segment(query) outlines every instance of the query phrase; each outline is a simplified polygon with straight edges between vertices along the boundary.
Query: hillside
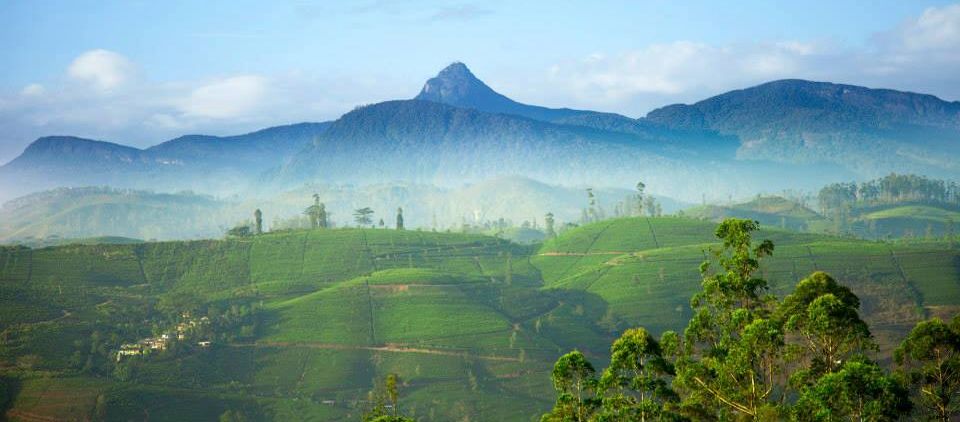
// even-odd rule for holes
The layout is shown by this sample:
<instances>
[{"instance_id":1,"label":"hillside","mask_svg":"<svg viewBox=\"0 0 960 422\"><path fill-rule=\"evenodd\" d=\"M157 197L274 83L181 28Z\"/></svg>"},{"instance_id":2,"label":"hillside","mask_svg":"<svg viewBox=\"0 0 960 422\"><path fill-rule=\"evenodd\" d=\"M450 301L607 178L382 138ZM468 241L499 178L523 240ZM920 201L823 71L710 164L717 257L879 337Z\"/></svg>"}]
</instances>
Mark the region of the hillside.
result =
<instances>
[{"instance_id":1,"label":"hillside","mask_svg":"<svg viewBox=\"0 0 960 422\"><path fill-rule=\"evenodd\" d=\"M624 328L641 324L657 332L681 328L689 314L689 296L700 285L697 268L713 238L714 223L667 217L611 219L569 230L538 248L525 247L482 235L359 229L294 231L230 240L0 249L0 369L4 381L18 386L7 415L35 418L101 414L110 419L138 418L146 412L155 420L212 419L229 409L272 420L356 418L372 380L392 371L401 375L404 411L423 420L475 419L528 420L551 405L550 367L559 354L576 347L601 363L611 339ZM764 264L762 272L779 294L813 270L828 270L862 297L864 313L884 351L923 315L957 312L958 252L941 243L894 245L768 229L758 236L776 242L775 256ZM169 351L115 361L116 348L181 322L196 321L202 315L210 320ZM195 344L203 338L214 341L208 349ZM38 398L59 396L56 402Z\"/></svg>"},{"instance_id":2,"label":"hillside","mask_svg":"<svg viewBox=\"0 0 960 422\"><path fill-rule=\"evenodd\" d=\"M263 171L280 165L287 158L302 149L327 128L327 123L303 123L293 125L273 127L242 135L224 137L200 135L188 135L164 142L146 149L140 149L113 143L66 136L43 137L30 144L20 156L0 167L0 200L9 200L16 196L59 187L104 186L175 191L190 189L206 192L241 192L250 182L257 181Z\"/></svg>"},{"instance_id":3,"label":"hillside","mask_svg":"<svg viewBox=\"0 0 960 422\"><path fill-rule=\"evenodd\" d=\"M657 178L656 168L673 174L690 170L702 155L692 152L681 161L663 156L666 146L652 139L619 132L611 132L579 126L559 125L512 115L487 113L428 101L408 100L385 102L356 109L340 118L307 150L297 155L281 171L279 179L290 185L303 180L335 180L351 183L372 183L390 181L432 182L448 186L474 182L501 175L518 175L565 185L580 185L621 175L629 180L645 173Z\"/></svg>"},{"instance_id":4,"label":"hillside","mask_svg":"<svg viewBox=\"0 0 960 422\"><path fill-rule=\"evenodd\" d=\"M799 203L777 196L759 196L754 199L746 202L727 205L702 205L683 210L684 215L693 218L702 219L716 222L729 217L750 219L758 221L765 226L800 231L808 231L821 232L829 225L823 216Z\"/></svg>"},{"instance_id":5,"label":"hillside","mask_svg":"<svg viewBox=\"0 0 960 422\"><path fill-rule=\"evenodd\" d=\"M191 190L208 194L254 196L321 182L340 184L392 183L439 184L449 187L500 177L517 175L567 186L608 186L611 180L643 180L682 200L697 201L706 193L713 199L792 189L813 189L830 182L875 177L895 170L951 179L960 175L958 104L927 95L810 81L784 80L729 92L689 105L668 105L638 119L610 113L523 104L491 89L461 63L454 63L426 82L416 99L384 102L357 108L332 123L306 123L270 128L239 136L188 135L142 150L111 143L64 136L37 139L23 154L0 168L0 200L57 187L106 186L171 192Z\"/></svg>"},{"instance_id":6,"label":"hillside","mask_svg":"<svg viewBox=\"0 0 960 422\"><path fill-rule=\"evenodd\" d=\"M707 129L737 136L741 143L740 156L749 159L764 159L785 162L827 162L849 167L866 176L878 176L892 171L909 172L931 175L957 175L960 134L960 102L947 102L931 95L847 85L799 80L780 80L721 94L690 105L676 104L651 111L644 120L674 128Z\"/></svg>"},{"instance_id":7,"label":"hillside","mask_svg":"<svg viewBox=\"0 0 960 422\"><path fill-rule=\"evenodd\" d=\"M503 224L518 229L523 223L543 225L544 214L552 212L559 225L579 220L588 202L584 188L563 187L520 177L501 177L457 188L441 188L424 184L387 183L365 186L311 184L289 191L247 199L231 197L218 198L187 192L171 193L91 187L81 188L63 188L31 194L5 203L0 209L0 243L57 244L64 239L117 236L145 239L168 240L220 237L228 227L251 219L253 210L262 209L266 227L298 227L305 207L313 202L312 195L317 194L330 213L332 222L338 226L353 225L352 211L361 207L372 207L377 222L382 218L388 226L393 226L397 208L402 206L408 228L450 229L461 230L464 224L481 228L504 220ZM598 188L594 190L599 208L609 213L634 192L624 188ZM667 214L680 209L683 204L671 198L655 196Z\"/></svg>"}]
</instances>

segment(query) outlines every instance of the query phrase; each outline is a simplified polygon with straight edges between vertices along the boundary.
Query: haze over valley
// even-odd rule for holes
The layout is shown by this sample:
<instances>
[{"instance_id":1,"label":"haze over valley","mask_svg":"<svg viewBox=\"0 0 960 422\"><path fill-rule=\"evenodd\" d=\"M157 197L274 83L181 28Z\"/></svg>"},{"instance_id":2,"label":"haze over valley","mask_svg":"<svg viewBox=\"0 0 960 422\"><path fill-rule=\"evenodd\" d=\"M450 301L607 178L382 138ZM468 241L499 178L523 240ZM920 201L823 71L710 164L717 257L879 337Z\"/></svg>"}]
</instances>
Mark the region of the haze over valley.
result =
<instances>
[{"instance_id":1,"label":"haze over valley","mask_svg":"<svg viewBox=\"0 0 960 422\"><path fill-rule=\"evenodd\" d=\"M960 3L943 0L855 2L639 2L608 0L587 3L473 1L82 2L0 2L0 270L0 421L359 421L363 422L492 421L591 422L632 421L955 421L960 413Z\"/></svg>"}]
</instances>

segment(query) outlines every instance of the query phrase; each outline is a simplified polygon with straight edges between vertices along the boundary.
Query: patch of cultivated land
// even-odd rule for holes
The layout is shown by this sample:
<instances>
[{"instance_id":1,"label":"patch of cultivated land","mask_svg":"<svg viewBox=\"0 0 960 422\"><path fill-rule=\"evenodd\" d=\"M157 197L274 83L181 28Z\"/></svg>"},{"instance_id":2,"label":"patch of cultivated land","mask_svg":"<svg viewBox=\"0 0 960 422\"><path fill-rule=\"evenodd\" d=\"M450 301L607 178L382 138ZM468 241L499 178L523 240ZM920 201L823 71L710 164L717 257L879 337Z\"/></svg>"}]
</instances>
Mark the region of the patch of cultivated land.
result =
<instances>
[{"instance_id":1,"label":"patch of cultivated land","mask_svg":"<svg viewBox=\"0 0 960 422\"><path fill-rule=\"evenodd\" d=\"M225 240L0 249L0 373L17 391L6 416L20 420L64 419L66 415L102 415L109 419L214 419L227 408L276 420L357 418L373 381L393 372L401 376L404 411L422 420L484 419L528 420L548 408L553 397L549 371L557 356L575 347L602 363L611 340L626 327L641 325L655 332L682 329L690 315L689 298L701 284L698 267L713 244L714 223L685 218L615 218L572 229L538 247L521 246L491 237L451 233L356 229L296 231ZM776 253L761 266L773 293L784 294L800 279L817 270L828 271L862 297L862 312L885 352L923 315L938 315L960 304L960 254L941 243L889 244L767 229L755 237L775 241ZM170 305L223 310L240 302L259 306L257 326L198 352L142 357L126 374L113 373L111 363L87 359L92 335L102 336L105 349L150 335L153 327L139 322Z\"/></svg>"}]
</instances>

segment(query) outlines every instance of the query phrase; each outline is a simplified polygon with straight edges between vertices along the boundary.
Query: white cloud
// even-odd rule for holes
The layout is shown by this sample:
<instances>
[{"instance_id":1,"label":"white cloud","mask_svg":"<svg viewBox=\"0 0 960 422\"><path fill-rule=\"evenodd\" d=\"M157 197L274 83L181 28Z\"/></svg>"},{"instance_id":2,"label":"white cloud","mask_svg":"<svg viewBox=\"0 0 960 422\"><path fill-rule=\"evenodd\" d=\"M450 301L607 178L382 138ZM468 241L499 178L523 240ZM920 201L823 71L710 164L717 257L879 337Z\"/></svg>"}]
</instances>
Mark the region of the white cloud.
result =
<instances>
[{"instance_id":1,"label":"white cloud","mask_svg":"<svg viewBox=\"0 0 960 422\"><path fill-rule=\"evenodd\" d=\"M84 52L68 66L67 73L70 78L83 83L97 90L104 92L112 91L122 86L134 78L136 71L135 65L123 55L111 51L100 49Z\"/></svg>"},{"instance_id":2,"label":"white cloud","mask_svg":"<svg viewBox=\"0 0 960 422\"><path fill-rule=\"evenodd\" d=\"M960 4L954 4L942 7L934 7L926 9L920 17L904 24L900 31L903 47L913 51L948 50L955 54L960 55Z\"/></svg>"},{"instance_id":3,"label":"white cloud","mask_svg":"<svg viewBox=\"0 0 960 422\"><path fill-rule=\"evenodd\" d=\"M259 107L268 90L268 82L266 78L253 75L242 75L215 81L206 85L194 89L180 106L180 110L188 117L201 117L217 119L224 119L241 117Z\"/></svg>"},{"instance_id":4,"label":"white cloud","mask_svg":"<svg viewBox=\"0 0 960 422\"><path fill-rule=\"evenodd\" d=\"M874 35L867 46L844 46L827 40L809 41L792 40L723 45L684 41L655 44L617 53L599 52L550 66L545 90L566 91L575 104L568 97L566 105L600 108L638 116L653 108L672 102L690 102L733 89L737 89L776 79L801 78L932 93L948 99L960 98L960 3L947 6L928 8L919 16L908 19L892 30Z\"/></svg>"},{"instance_id":5,"label":"white cloud","mask_svg":"<svg viewBox=\"0 0 960 422\"><path fill-rule=\"evenodd\" d=\"M35 83L33 83L24 87L21 91L21 95L29 97L34 97L43 95L47 91L43 85Z\"/></svg>"},{"instance_id":6,"label":"white cloud","mask_svg":"<svg viewBox=\"0 0 960 422\"><path fill-rule=\"evenodd\" d=\"M695 90L728 88L750 80L762 80L790 74L802 67L799 58L811 54L817 48L810 44L793 42L745 46L719 46L689 41L679 41L650 45L644 48L615 55L594 53L581 60L554 66L550 69L551 78L556 85L572 87L574 96L590 105L616 105L639 95L679 95Z\"/></svg>"}]
</instances>

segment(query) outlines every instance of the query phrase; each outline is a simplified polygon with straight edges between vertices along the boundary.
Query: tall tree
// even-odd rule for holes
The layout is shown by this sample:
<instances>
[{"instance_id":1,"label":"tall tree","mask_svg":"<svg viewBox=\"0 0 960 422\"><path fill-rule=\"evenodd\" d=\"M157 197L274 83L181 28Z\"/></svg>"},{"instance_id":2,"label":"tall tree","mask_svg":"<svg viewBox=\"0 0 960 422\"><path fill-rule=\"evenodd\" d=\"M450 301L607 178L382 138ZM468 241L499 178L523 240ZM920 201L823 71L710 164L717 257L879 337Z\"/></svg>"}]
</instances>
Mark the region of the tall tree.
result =
<instances>
[{"instance_id":1,"label":"tall tree","mask_svg":"<svg viewBox=\"0 0 960 422\"><path fill-rule=\"evenodd\" d=\"M372 216L374 212L371 208L367 207L362 208L354 210L354 219L357 224L362 227L368 226L372 224Z\"/></svg>"},{"instance_id":2,"label":"tall tree","mask_svg":"<svg viewBox=\"0 0 960 422\"><path fill-rule=\"evenodd\" d=\"M308 207L304 210L304 214L309 218L311 228L315 229L325 227L325 221L326 219L324 207L319 201L319 194L313 194L314 204Z\"/></svg>"},{"instance_id":3,"label":"tall tree","mask_svg":"<svg viewBox=\"0 0 960 422\"><path fill-rule=\"evenodd\" d=\"M382 384L376 381L373 389L368 394L368 402L371 407L363 414L362 419L365 422L415 422L413 418L402 415L399 404L399 390L400 378L395 374L391 373L386 376Z\"/></svg>"},{"instance_id":4,"label":"tall tree","mask_svg":"<svg viewBox=\"0 0 960 422\"><path fill-rule=\"evenodd\" d=\"M597 209L596 204L596 199L594 194L593 189L588 187L586 190L588 198L588 205L589 221L591 222L598 221Z\"/></svg>"},{"instance_id":5,"label":"tall tree","mask_svg":"<svg viewBox=\"0 0 960 422\"><path fill-rule=\"evenodd\" d=\"M317 226L320 228L328 228L329 224L328 217L329 219L329 214L326 209L324 203L318 203L317 206Z\"/></svg>"},{"instance_id":6,"label":"tall tree","mask_svg":"<svg viewBox=\"0 0 960 422\"><path fill-rule=\"evenodd\" d=\"M940 421L950 421L960 413L960 314L948 324L937 318L919 322L895 352L895 358L909 383L915 387L915 401L926 417Z\"/></svg>"},{"instance_id":7,"label":"tall tree","mask_svg":"<svg viewBox=\"0 0 960 422\"><path fill-rule=\"evenodd\" d=\"M818 379L816 383L802 392L792 412L793 419L799 421L840 421L844 420L860 422L871 421L895 421L910 413L911 406L906 389L893 377L888 375L875 363L864 360L854 360L845 363L839 371L827 374Z\"/></svg>"},{"instance_id":8,"label":"tall tree","mask_svg":"<svg viewBox=\"0 0 960 422\"><path fill-rule=\"evenodd\" d=\"M555 222L553 213L549 212L545 215L546 236L548 240L556 237L555 226L554 228Z\"/></svg>"},{"instance_id":9,"label":"tall tree","mask_svg":"<svg viewBox=\"0 0 960 422\"><path fill-rule=\"evenodd\" d=\"M816 272L798 283L793 293L785 297L777 313L779 318L783 321L788 332L796 333L808 365L805 369L794 374L795 380L802 385L827 373L833 372L851 357L874 347L868 326L859 316L860 299L848 288L839 284L829 274L822 272Z\"/></svg>"},{"instance_id":10,"label":"tall tree","mask_svg":"<svg viewBox=\"0 0 960 422\"><path fill-rule=\"evenodd\" d=\"M636 215L641 216L643 215L644 199L644 191L646 186L642 181L638 181L636 185L637 194L635 195L636 211Z\"/></svg>"},{"instance_id":11,"label":"tall tree","mask_svg":"<svg viewBox=\"0 0 960 422\"><path fill-rule=\"evenodd\" d=\"M677 375L674 385L685 393L684 406L698 411L730 417L767 418L778 411L776 395L783 391L778 384L783 370L781 356L784 343L782 324L770 317L774 300L762 294L768 289L766 281L754 275L762 258L772 254L774 246L768 239L753 246L751 234L760 227L756 221L739 219L726 219L718 227L715 234L723 243L723 248L712 252L721 269L713 274L709 260L700 267L703 275L702 291L694 295L691 302L695 312L684 333L684 344L677 362Z\"/></svg>"},{"instance_id":12,"label":"tall tree","mask_svg":"<svg viewBox=\"0 0 960 422\"><path fill-rule=\"evenodd\" d=\"M584 422L590 420L596 411L599 403L596 392L597 385L596 372L592 365L581 352L575 350L560 357L554 365L552 376L553 383L558 395L553 409L542 417L541 421L567 421Z\"/></svg>"},{"instance_id":13,"label":"tall tree","mask_svg":"<svg viewBox=\"0 0 960 422\"><path fill-rule=\"evenodd\" d=\"M255 226L254 230L254 234L258 235L263 233L263 226L262 213L260 209L256 209L254 213Z\"/></svg>"},{"instance_id":14,"label":"tall tree","mask_svg":"<svg viewBox=\"0 0 960 422\"><path fill-rule=\"evenodd\" d=\"M611 348L611 362L599 381L600 388L604 391L600 420L648 421L659 420L665 416L672 415L668 407L678 401L678 395L668 386L668 378L674 374L674 368L664 357L659 343L644 328L633 328L625 331L621 337L614 342Z\"/></svg>"},{"instance_id":15,"label":"tall tree","mask_svg":"<svg viewBox=\"0 0 960 422\"><path fill-rule=\"evenodd\" d=\"M397 209L396 224L396 229L399 230L404 230L404 224L403 211L402 207L398 207Z\"/></svg>"}]
</instances>

